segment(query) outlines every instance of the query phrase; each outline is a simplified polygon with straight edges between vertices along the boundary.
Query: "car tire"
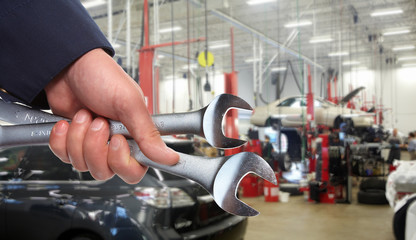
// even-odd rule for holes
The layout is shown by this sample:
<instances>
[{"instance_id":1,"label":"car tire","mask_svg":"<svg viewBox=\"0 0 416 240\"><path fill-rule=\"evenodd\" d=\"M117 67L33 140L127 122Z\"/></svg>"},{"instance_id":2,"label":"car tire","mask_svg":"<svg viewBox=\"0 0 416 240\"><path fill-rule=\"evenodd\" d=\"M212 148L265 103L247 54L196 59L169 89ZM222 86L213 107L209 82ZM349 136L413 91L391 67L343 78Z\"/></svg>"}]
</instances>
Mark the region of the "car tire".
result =
<instances>
[{"instance_id":1,"label":"car tire","mask_svg":"<svg viewBox=\"0 0 416 240\"><path fill-rule=\"evenodd\" d=\"M334 123L334 124L333 128L335 129L339 129L341 124L343 121L341 117L339 116L335 118Z\"/></svg>"},{"instance_id":2,"label":"car tire","mask_svg":"<svg viewBox=\"0 0 416 240\"><path fill-rule=\"evenodd\" d=\"M357 197L358 202L364 204L377 205L381 205L388 204L388 202L385 195L385 191L384 190L376 189L369 189L365 190L362 190L358 192Z\"/></svg>"},{"instance_id":3,"label":"car tire","mask_svg":"<svg viewBox=\"0 0 416 240\"><path fill-rule=\"evenodd\" d=\"M376 189L385 191L386 187L386 181L381 179L373 178L368 178L370 179L365 179L365 180L361 182L360 186L360 190L365 191L371 189Z\"/></svg>"},{"instance_id":4,"label":"car tire","mask_svg":"<svg viewBox=\"0 0 416 240\"><path fill-rule=\"evenodd\" d=\"M290 170L292 166L292 163L288 154L279 154L279 156L277 158L279 169L285 172Z\"/></svg>"}]
</instances>

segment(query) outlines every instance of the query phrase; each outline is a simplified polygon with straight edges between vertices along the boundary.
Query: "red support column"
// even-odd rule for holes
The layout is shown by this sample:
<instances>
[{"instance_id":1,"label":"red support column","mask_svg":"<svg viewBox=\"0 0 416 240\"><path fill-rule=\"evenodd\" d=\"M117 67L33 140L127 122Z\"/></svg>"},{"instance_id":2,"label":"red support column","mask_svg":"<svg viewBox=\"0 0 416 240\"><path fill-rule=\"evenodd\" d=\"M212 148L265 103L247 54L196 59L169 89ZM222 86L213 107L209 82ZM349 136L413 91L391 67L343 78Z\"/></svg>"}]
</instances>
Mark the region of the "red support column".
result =
<instances>
[{"instance_id":1,"label":"red support column","mask_svg":"<svg viewBox=\"0 0 416 240\"><path fill-rule=\"evenodd\" d=\"M238 118L238 112L236 109L232 109L227 112L225 119L226 120L225 129L225 136L231 138L239 138L239 135L237 126L236 122ZM224 74L225 80L225 93L226 93L234 95L238 95L238 83L237 74L236 72L232 72L230 73L226 73ZM233 148L235 149L231 149L225 150L225 155L232 155L240 152L240 148Z\"/></svg>"}]
</instances>

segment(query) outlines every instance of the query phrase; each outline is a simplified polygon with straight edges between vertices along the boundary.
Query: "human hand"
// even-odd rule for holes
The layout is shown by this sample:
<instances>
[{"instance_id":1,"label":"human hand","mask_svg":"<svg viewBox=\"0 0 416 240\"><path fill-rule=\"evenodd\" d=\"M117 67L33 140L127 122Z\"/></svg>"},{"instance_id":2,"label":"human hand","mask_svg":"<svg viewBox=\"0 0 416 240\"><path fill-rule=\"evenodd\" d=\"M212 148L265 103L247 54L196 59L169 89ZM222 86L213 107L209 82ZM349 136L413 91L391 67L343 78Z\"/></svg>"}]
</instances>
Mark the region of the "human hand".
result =
<instances>
[{"instance_id":1,"label":"human hand","mask_svg":"<svg viewBox=\"0 0 416 240\"><path fill-rule=\"evenodd\" d=\"M147 110L142 92L138 84L125 73L110 56L101 49L95 49L85 54L57 76L47 85L45 89L50 107L55 114L72 119L71 125L65 121L58 122L52 130L50 138L50 148L63 162L70 163L79 171L89 171L93 177L99 180L104 180L110 178L115 174L119 175L126 183L138 183L146 173L147 167L140 165L135 159L130 156L130 150L125 138L120 135L113 135L108 145L109 133L109 124L105 118L116 120L123 123L137 143L144 154L155 162L170 165L177 163L179 156L163 142Z\"/></svg>"}]
</instances>

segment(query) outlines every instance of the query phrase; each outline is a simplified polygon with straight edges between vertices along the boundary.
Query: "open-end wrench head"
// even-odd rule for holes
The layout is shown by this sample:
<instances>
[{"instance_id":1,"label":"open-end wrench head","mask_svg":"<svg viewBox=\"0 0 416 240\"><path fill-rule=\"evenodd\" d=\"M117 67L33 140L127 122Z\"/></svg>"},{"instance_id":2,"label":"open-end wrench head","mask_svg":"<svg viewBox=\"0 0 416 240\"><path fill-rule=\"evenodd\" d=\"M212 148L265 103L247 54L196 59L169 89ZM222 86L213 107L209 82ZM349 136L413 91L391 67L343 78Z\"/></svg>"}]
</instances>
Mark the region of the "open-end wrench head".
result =
<instances>
[{"instance_id":1,"label":"open-end wrench head","mask_svg":"<svg viewBox=\"0 0 416 240\"><path fill-rule=\"evenodd\" d=\"M236 196L239 184L243 177L250 173L253 173L274 184L277 185L277 180L274 172L267 162L256 154L251 152L243 152L230 157L221 167L216 176L213 186L213 195L216 202L219 206L228 212L236 215L245 216L255 216L260 213L238 199Z\"/></svg>"},{"instance_id":2,"label":"open-end wrench head","mask_svg":"<svg viewBox=\"0 0 416 240\"><path fill-rule=\"evenodd\" d=\"M247 102L240 98L236 96L229 94L221 94L214 99L206 108L204 114L202 128L203 126L203 133L207 141L213 146L220 148L235 148L241 146L247 142L239 139L227 138L224 134L222 130L222 124L223 118L229 109L233 108L249 110L253 110Z\"/></svg>"}]
</instances>

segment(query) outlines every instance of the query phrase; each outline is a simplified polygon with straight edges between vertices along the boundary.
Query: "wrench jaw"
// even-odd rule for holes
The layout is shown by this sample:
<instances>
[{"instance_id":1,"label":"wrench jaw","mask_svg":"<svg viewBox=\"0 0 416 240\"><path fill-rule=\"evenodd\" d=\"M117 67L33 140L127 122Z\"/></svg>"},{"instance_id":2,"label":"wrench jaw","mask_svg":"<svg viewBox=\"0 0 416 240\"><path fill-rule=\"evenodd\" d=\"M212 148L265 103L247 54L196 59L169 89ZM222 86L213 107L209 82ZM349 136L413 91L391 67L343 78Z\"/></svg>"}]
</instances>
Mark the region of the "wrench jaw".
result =
<instances>
[{"instance_id":1,"label":"wrench jaw","mask_svg":"<svg viewBox=\"0 0 416 240\"><path fill-rule=\"evenodd\" d=\"M213 186L213 196L217 204L226 211L233 214L243 216L255 216L259 214L259 212L245 204L236 197L236 193L241 180L245 176L250 173L253 173L276 185L277 181L274 172L264 159L253 153L249 152L243 152L230 157L219 170L215 178Z\"/></svg>"},{"instance_id":2,"label":"wrench jaw","mask_svg":"<svg viewBox=\"0 0 416 240\"><path fill-rule=\"evenodd\" d=\"M222 94L213 99L212 102L204 109L204 113L202 125L203 134L207 141L213 146L220 148L235 148L241 146L247 142L239 139L229 138L225 136L222 130L222 126L223 118L226 114L228 110L232 108L248 110L252 110L251 106L247 102L240 98L236 96L228 94Z\"/></svg>"}]
</instances>

